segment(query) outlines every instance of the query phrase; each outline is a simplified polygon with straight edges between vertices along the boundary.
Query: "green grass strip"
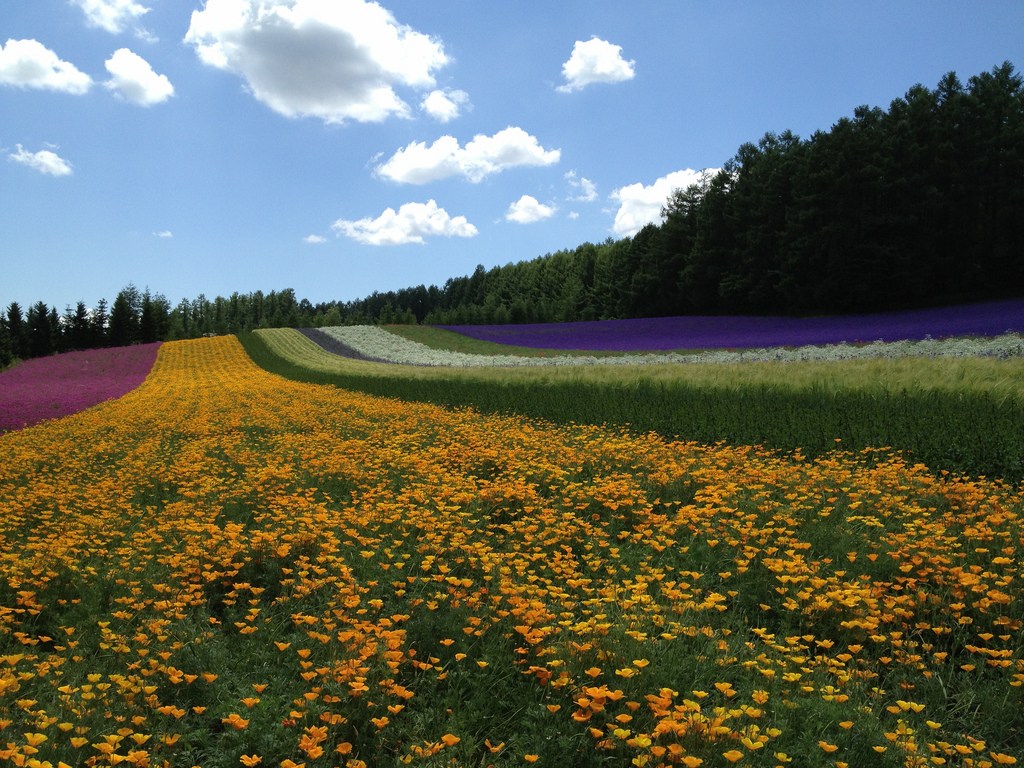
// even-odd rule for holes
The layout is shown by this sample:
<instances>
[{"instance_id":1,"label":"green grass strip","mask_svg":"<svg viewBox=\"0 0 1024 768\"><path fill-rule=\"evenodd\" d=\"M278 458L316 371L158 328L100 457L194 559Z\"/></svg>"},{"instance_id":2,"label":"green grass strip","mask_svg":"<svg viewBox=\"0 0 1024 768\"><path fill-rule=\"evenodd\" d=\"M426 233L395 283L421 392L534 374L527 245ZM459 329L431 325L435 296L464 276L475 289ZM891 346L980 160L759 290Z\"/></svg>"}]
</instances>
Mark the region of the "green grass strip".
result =
<instances>
[{"instance_id":1,"label":"green grass strip","mask_svg":"<svg viewBox=\"0 0 1024 768\"><path fill-rule=\"evenodd\" d=\"M450 330L422 325L388 325L383 327L391 333L435 349L472 354L511 355L526 357L565 357L578 356L603 357L624 356L629 353L586 350L545 349L502 344L473 338Z\"/></svg>"},{"instance_id":2,"label":"green grass strip","mask_svg":"<svg viewBox=\"0 0 1024 768\"><path fill-rule=\"evenodd\" d=\"M1022 362L979 359L913 359L807 363L753 363L713 366L587 366L559 368L475 369L427 368L355 361L329 354L294 330L274 329L239 335L251 359L266 370L294 380L333 385L371 394L455 407L470 406L482 412L515 413L552 422L626 425L633 430L707 443L756 444L815 457L839 447L852 451L890 447L935 470L1002 478L1015 483L1024 479L1024 408Z\"/></svg>"}]
</instances>

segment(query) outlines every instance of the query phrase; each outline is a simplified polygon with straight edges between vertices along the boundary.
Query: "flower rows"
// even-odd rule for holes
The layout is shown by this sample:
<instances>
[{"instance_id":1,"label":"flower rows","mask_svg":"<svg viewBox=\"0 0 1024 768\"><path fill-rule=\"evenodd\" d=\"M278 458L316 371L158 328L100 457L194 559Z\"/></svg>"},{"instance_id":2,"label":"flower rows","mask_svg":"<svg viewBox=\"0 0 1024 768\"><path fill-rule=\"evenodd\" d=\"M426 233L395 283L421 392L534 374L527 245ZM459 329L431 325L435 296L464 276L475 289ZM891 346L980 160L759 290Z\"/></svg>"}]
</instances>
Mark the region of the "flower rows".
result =
<instances>
[{"instance_id":1,"label":"flower rows","mask_svg":"<svg viewBox=\"0 0 1024 768\"><path fill-rule=\"evenodd\" d=\"M990 337L1010 333L1024 333L1024 301L1016 299L956 306L849 316L782 317L740 316L687 316L531 324L440 326L477 339L515 345L541 348L634 351L687 349L756 348L779 345L786 346L829 345L845 342L895 341L970 336Z\"/></svg>"},{"instance_id":2,"label":"flower rows","mask_svg":"<svg viewBox=\"0 0 1024 768\"><path fill-rule=\"evenodd\" d=\"M1024 356L1024 336L1007 334L992 338L928 339L915 341L877 342L863 345L839 344L824 346L807 346L791 349L780 347L750 349L737 351L718 350L690 354L676 353L653 353L618 356L567 356L533 357L500 354L486 355L433 349L421 343L404 338L378 326L337 326L319 329L363 358L392 363L433 366L474 367L494 367L663 364L668 363L705 363L834 361L872 358L989 356L1003 358Z\"/></svg>"},{"instance_id":3,"label":"flower rows","mask_svg":"<svg viewBox=\"0 0 1024 768\"><path fill-rule=\"evenodd\" d=\"M997 483L936 475L880 452L833 453L815 462L747 447L703 446L593 427L556 428L515 418L484 416L285 381L251 365L233 337L166 343L147 382L123 399L0 438L0 766L187 766L597 765L674 766L769 765L990 766L1015 763L1024 740L1021 561L1024 538L1021 491Z\"/></svg>"},{"instance_id":4,"label":"flower rows","mask_svg":"<svg viewBox=\"0 0 1024 768\"><path fill-rule=\"evenodd\" d=\"M142 383L154 363L159 343L73 352L25 361L11 369L0 372L0 432L37 423L43 420L63 417L109 399L118 397Z\"/></svg>"}]
</instances>

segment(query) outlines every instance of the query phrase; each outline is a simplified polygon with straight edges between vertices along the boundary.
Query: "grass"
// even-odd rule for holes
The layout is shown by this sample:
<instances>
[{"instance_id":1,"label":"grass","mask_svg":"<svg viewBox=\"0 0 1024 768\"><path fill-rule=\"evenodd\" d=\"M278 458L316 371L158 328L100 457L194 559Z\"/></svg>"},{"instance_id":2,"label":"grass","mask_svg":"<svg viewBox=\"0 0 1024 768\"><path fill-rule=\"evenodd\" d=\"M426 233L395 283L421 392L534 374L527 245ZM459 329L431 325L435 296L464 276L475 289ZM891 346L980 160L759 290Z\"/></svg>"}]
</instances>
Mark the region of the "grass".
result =
<instances>
[{"instance_id":1,"label":"grass","mask_svg":"<svg viewBox=\"0 0 1024 768\"><path fill-rule=\"evenodd\" d=\"M392 365L349 360L326 352L294 330L276 328L240 337L253 360L268 370L303 381L332 384L370 393L453 406L471 406L491 413L520 413L558 423L620 424L638 431L711 443L756 444L817 457L839 444L851 450L889 446L934 469L1004 478L1012 483L1024 478L1024 360L980 358L905 358L830 362L448 369Z\"/></svg>"}]
</instances>

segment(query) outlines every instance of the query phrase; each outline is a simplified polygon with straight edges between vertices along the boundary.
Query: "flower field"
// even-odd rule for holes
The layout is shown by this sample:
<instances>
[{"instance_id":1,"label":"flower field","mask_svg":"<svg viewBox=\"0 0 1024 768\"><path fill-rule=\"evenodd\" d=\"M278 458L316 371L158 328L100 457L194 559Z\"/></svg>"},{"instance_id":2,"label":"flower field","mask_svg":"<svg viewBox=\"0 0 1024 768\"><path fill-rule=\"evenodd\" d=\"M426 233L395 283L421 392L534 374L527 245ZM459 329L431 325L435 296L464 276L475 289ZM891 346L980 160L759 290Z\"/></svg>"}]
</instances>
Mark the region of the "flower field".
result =
<instances>
[{"instance_id":1,"label":"flower field","mask_svg":"<svg viewBox=\"0 0 1024 768\"><path fill-rule=\"evenodd\" d=\"M580 766L992 766L1014 764L1024 756L1024 609L1020 592L1024 504L1019 486L932 472L881 451L833 452L815 459L752 448L677 442L604 427L566 426L381 398L283 379L256 368L233 336L163 344L146 383L117 401L0 437L0 765L29 766Z\"/></svg>"},{"instance_id":2,"label":"flower field","mask_svg":"<svg viewBox=\"0 0 1024 768\"><path fill-rule=\"evenodd\" d=\"M478 354L436 349L402 336L400 326L393 327L394 332L378 326L355 325L303 330L305 335L331 351L358 359L398 364L440 367L509 367L627 365L729 364L756 362L830 362L884 358L896 359L910 357L992 357L1003 359L1024 357L1024 336L1009 333L987 338L924 339L854 345L842 343L819 346L753 348L740 351L716 350L688 353L643 353L600 357L579 355L531 356L507 354Z\"/></svg>"},{"instance_id":3,"label":"flower field","mask_svg":"<svg viewBox=\"0 0 1024 768\"><path fill-rule=\"evenodd\" d=\"M159 344L151 344L72 352L28 360L0 373L0 432L20 428L48 419L59 418L112 398L119 397L142 383L154 362Z\"/></svg>"},{"instance_id":4,"label":"flower field","mask_svg":"<svg viewBox=\"0 0 1024 768\"><path fill-rule=\"evenodd\" d=\"M535 324L439 326L478 339L506 344L553 349L638 351L775 347L883 342L964 336L992 336L1024 332L1024 300L1009 300L958 306L854 316L798 317L716 316L691 316Z\"/></svg>"},{"instance_id":5,"label":"flower field","mask_svg":"<svg viewBox=\"0 0 1024 768\"><path fill-rule=\"evenodd\" d=\"M709 443L763 445L816 457L834 450L837 440L850 451L886 445L933 469L1003 478L1013 483L1024 479L1024 364L1020 337L879 344L881 354L851 359L784 360L774 359L679 364L507 366L400 365L370 362L336 354L293 329L265 329L239 337L251 358L264 369L292 379L450 407L470 406L482 412L521 414L551 422L628 425L632 430ZM448 356L444 347L427 351L422 360ZM914 354L922 344L935 351L934 355ZM416 334L434 343L442 339Z\"/></svg>"}]
</instances>

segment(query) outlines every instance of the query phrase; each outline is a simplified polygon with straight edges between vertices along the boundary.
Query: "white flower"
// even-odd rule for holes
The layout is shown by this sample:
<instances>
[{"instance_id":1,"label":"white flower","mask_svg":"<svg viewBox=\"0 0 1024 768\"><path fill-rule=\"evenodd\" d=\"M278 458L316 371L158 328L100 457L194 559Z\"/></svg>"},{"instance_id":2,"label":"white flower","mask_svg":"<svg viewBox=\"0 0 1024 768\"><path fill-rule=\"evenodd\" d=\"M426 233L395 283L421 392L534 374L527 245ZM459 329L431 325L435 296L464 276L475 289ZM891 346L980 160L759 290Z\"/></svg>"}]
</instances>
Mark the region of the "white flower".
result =
<instances>
[{"instance_id":1,"label":"white flower","mask_svg":"<svg viewBox=\"0 0 1024 768\"><path fill-rule=\"evenodd\" d=\"M859 346L842 344L788 348L763 348L738 351L711 351L693 354L663 353L639 353L604 357L578 356L527 357L523 356L472 354L433 349L375 325L326 327L320 330L365 356L392 363L428 366L469 367L486 367L593 365L634 365L676 363L705 363L831 361L874 358L991 356L1003 359L1024 356L1024 335L1008 334L992 338L958 338L942 340L928 339L918 341L876 342Z\"/></svg>"}]
</instances>

